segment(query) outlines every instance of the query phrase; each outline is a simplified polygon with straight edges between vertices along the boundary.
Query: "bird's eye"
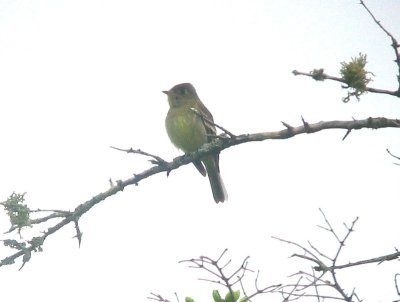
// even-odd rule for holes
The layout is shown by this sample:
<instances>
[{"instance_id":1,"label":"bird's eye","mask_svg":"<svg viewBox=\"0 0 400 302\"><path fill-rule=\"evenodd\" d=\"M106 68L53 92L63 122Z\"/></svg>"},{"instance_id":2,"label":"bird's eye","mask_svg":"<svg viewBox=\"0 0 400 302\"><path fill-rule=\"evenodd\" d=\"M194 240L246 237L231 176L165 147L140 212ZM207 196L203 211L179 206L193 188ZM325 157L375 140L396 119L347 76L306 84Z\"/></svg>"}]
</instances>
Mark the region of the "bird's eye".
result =
<instances>
[{"instance_id":1,"label":"bird's eye","mask_svg":"<svg viewBox=\"0 0 400 302\"><path fill-rule=\"evenodd\" d=\"M188 92L186 88L182 88L181 90L181 94L185 95L185 94L189 93Z\"/></svg>"}]
</instances>

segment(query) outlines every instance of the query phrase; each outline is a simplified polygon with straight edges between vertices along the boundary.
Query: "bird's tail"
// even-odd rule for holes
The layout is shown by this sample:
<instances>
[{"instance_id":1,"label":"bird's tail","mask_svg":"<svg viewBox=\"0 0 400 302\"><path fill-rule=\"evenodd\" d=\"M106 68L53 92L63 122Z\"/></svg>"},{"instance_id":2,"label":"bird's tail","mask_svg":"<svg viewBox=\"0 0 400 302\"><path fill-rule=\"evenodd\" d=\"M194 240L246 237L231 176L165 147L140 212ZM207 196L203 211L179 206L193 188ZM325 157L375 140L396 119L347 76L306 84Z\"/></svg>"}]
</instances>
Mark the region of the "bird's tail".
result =
<instances>
[{"instance_id":1,"label":"bird's tail","mask_svg":"<svg viewBox=\"0 0 400 302\"><path fill-rule=\"evenodd\" d=\"M202 159L205 165L210 183L214 199L216 203L223 202L228 199L228 196L222 179L220 175L218 164L217 162L218 158L215 156L210 155L212 156L207 156L207 158Z\"/></svg>"}]
</instances>

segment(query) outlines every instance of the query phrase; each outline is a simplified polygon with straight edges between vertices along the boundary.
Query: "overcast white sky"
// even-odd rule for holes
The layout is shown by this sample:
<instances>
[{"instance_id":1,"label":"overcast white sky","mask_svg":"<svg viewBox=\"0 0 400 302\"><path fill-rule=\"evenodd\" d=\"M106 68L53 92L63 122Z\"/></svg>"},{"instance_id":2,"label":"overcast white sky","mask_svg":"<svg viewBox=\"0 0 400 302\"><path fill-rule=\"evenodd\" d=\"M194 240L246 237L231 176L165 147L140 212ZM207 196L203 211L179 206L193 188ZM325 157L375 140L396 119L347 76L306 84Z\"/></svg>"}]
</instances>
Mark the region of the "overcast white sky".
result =
<instances>
[{"instance_id":1,"label":"overcast white sky","mask_svg":"<svg viewBox=\"0 0 400 302\"><path fill-rule=\"evenodd\" d=\"M392 97L370 94L344 105L341 99L345 94L336 82L317 82L290 74L293 69L304 71L323 67L328 74L337 75L341 62L362 53L368 53L368 69L376 75L372 87L396 89L396 67L390 41L355 0L253 1L214 0L178 1L0 0L0 115L1 146L0 199L4 200L13 192L27 192L26 199L31 208L72 210L79 204L109 188L108 179L125 179L151 166L146 158L111 150L109 146L140 148L169 160L181 154L169 141L164 128L164 119L168 108L166 96L160 92L182 82L191 82L217 122L236 134L281 130L281 120L298 127L302 116L309 122L382 116L399 119L400 102ZM248 144L228 149L221 154L221 171L230 198L225 204L215 204L207 181L191 166L185 166L169 175L156 175L101 203L80 219L83 236L82 248L77 248L73 226L68 226L45 242L43 253L36 254L21 272L19 264L0 268L1 300L8 301L143 301L152 290L174 300L174 291L183 299L187 294L199 301L210 301L213 285L195 280L204 275L178 264L179 260L204 255L217 257L224 248L229 248L229 256L238 262L249 254L251 268L260 270L262 284L286 283L289 274L308 267L308 263L288 258L295 250L271 239L272 235L304 243L308 239L332 254L335 240L314 226L323 222L317 208L322 208L337 228L359 216L360 220L339 262L344 263L390 253L399 245L399 169L384 149L400 154L399 131L394 129L355 131L343 142L344 130L332 130L283 140ZM349 291L355 286L366 301L396 299L393 277L399 264L392 262L357 268L339 276ZM400 2L396 0L368 0L367 4L386 28L400 39ZM0 214L1 233L9 227L6 215ZM1 259L13 252L0 246Z\"/></svg>"}]
</instances>

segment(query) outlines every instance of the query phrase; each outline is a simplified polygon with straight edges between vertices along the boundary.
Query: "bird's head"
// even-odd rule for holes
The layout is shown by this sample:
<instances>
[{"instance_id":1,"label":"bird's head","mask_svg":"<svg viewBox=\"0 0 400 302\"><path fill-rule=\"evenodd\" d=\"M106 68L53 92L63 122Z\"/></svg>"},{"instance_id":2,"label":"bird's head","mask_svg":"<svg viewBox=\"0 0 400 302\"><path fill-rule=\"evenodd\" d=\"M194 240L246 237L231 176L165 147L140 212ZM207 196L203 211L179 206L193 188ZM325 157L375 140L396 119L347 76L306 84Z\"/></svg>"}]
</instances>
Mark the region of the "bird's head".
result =
<instances>
[{"instance_id":1,"label":"bird's head","mask_svg":"<svg viewBox=\"0 0 400 302\"><path fill-rule=\"evenodd\" d=\"M176 107L198 100L198 97L195 89L193 85L189 83L184 83L176 85L169 90L167 91L162 91L168 96L168 100L171 107Z\"/></svg>"}]
</instances>

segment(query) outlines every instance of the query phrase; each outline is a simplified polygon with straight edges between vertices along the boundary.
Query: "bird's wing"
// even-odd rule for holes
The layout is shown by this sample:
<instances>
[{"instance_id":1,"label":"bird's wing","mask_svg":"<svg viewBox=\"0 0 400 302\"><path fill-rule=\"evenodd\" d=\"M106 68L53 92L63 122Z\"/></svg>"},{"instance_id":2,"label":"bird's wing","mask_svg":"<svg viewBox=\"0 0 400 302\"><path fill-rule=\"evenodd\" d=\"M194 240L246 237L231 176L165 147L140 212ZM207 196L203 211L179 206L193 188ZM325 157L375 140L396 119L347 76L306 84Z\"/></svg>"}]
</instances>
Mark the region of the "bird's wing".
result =
<instances>
[{"instance_id":1,"label":"bird's wing","mask_svg":"<svg viewBox=\"0 0 400 302\"><path fill-rule=\"evenodd\" d=\"M208 135L208 139L206 140L209 142L213 140L215 135L216 135L216 130L215 125L203 119L203 123L206 130L206 134ZM199 108L198 109L202 115L204 115L209 121L214 122L213 117L209 110L206 107L201 101L202 100L198 100L198 104ZM214 154L213 155L215 162L216 168L219 174L219 152L218 152ZM196 168L201 172L198 167L195 163Z\"/></svg>"},{"instance_id":2,"label":"bird's wing","mask_svg":"<svg viewBox=\"0 0 400 302\"><path fill-rule=\"evenodd\" d=\"M209 110L206 107L201 101L202 100L198 100L198 104L199 108L198 109L201 114L204 115L205 118L212 122L214 122L213 117ZM216 135L216 130L215 126L206 120L203 119L203 123L206 129L206 133L210 136L208 140L209 141L213 140L211 136Z\"/></svg>"}]
</instances>

